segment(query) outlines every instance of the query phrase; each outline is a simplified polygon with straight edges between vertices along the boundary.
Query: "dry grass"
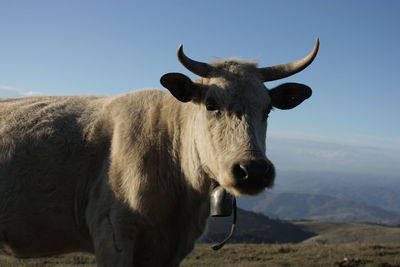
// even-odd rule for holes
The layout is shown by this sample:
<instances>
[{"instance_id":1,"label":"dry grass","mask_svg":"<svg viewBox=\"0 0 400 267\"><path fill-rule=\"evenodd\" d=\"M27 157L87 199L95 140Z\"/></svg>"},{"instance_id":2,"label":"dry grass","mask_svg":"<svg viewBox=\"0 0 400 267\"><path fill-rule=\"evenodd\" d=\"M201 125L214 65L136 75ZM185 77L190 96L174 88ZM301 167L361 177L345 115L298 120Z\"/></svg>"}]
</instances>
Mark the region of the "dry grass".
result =
<instances>
[{"instance_id":1,"label":"dry grass","mask_svg":"<svg viewBox=\"0 0 400 267\"><path fill-rule=\"evenodd\" d=\"M6 256L0 255L0 265L1 267L5 266L10 267L36 267L49 266L47 267L54 266L61 267L74 266L91 267L96 266L94 256L90 254L82 253L72 253L74 254L69 254L51 257L46 258L24 259L18 259Z\"/></svg>"},{"instance_id":2,"label":"dry grass","mask_svg":"<svg viewBox=\"0 0 400 267\"><path fill-rule=\"evenodd\" d=\"M362 244L355 243L356 244L247 244L229 244L219 251L215 251L211 250L209 245L205 244L197 245L195 250L188 256L182 264L183 267L198 266L288 266L370 266L383 267L400 266L400 244L397 243L380 245L364 243ZM24 260L20 260L4 256L0 256L0 266L62 266L95 266L94 257L88 254L76 253L67 255L47 258Z\"/></svg>"},{"instance_id":3,"label":"dry grass","mask_svg":"<svg viewBox=\"0 0 400 267\"><path fill-rule=\"evenodd\" d=\"M383 245L365 244L343 244L339 245L315 244L285 244L273 245L265 244L261 245L257 244L237 244L233 245L227 245L222 251L218 252L211 251L207 245L199 245L184 262L181 266L388 266L400 266L400 244L387 244Z\"/></svg>"}]
</instances>

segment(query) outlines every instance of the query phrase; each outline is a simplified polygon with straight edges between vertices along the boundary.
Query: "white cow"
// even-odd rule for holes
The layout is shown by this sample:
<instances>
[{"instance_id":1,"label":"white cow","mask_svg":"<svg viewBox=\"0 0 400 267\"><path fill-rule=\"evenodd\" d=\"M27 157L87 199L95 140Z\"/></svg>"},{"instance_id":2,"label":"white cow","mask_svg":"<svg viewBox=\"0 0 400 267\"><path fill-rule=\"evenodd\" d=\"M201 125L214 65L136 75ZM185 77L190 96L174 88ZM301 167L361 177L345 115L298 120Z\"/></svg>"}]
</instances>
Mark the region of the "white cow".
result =
<instances>
[{"instance_id":1,"label":"white cow","mask_svg":"<svg viewBox=\"0 0 400 267\"><path fill-rule=\"evenodd\" d=\"M182 45L178 51L178 58L186 68L201 77L193 81L181 73L167 73L160 80L169 91L147 89L112 97L77 96L57 97L32 97L0 100L0 249L18 257L38 257L77 251L94 252L98 266L177 266L193 248L194 243L203 231L209 214L210 193L218 184L234 195L256 194L273 185L275 168L265 155L265 144L268 112L273 108L291 109L312 95L311 89L303 84L287 83L270 90L266 89L264 82L285 78L302 70L312 62L317 53L319 44L318 39L313 51L303 59L287 64L258 69L255 63L236 60L223 60L208 64L195 61L184 55Z\"/></svg>"}]
</instances>

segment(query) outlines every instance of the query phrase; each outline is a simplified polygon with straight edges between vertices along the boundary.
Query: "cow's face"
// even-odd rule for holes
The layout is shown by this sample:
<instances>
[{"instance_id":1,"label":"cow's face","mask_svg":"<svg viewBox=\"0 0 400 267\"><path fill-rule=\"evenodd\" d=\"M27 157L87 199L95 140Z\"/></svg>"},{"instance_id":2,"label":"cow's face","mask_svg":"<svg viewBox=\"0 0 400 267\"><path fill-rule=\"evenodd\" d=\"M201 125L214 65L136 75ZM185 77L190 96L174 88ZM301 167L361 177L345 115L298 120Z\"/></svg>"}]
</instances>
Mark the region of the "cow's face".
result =
<instances>
[{"instance_id":1,"label":"cow's face","mask_svg":"<svg viewBox=\"0 0 400 267\"><path fill-rule=\"evenodd\" d=\"M290 109L296 106L306 99L311 96L311 89L305 85L293 83L283 84L269 91L264 85L264 81L285 77L303 69L314 59L318 49L318 41L313 52L304 59L294 62L296 70L287 65L264 68L257 68L256 63L233 60L219 61L209 65L191 60L184 55L181 46L177 53L180 60L189 70L202 77L194 81L182 74L172 72L161 77L161 83L181 102L190 102L195 105L192 125L195 136L196 149L202 165L210 177L230 192L236 195L248 194L253 195L259 193L265 188L273 186L275 175L275 168L266 156L266 148L265 144L268 115L273 107L281 109ZM276 67L282 68L287 72L278 71Z\"/></svg>"}]
</instances>

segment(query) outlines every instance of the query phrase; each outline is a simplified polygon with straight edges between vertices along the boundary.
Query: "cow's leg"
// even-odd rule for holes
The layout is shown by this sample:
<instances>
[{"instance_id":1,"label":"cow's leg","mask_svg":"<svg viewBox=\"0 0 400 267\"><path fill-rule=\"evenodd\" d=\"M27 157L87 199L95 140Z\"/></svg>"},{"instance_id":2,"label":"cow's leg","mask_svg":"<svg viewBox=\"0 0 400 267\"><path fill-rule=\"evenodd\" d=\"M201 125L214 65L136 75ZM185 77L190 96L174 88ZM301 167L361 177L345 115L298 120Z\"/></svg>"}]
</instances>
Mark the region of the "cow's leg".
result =
<instances>
[{"instance_id":1,"label":"cow's leg","mask_svg":"<svg viewBox=\"0 0 400 267\"><path fill-rule=\"evenodd\" d=\"M12 254L12 250L10 246L7 244L5 236L3 233L2 227L0 223L0 253L1 255L1 251L2 252L6 254L10 255Z\"/></svg>"},{"instance_id":2,"label":"cow's leg","mask_svg":"<svg viewBox=\"0 0 400 267\"><path fill-rule=\"evenodd\" d=\"M129 238L123 236L120 226L116 224L115 220L109 216L106 216L96 228L93 232L93 240L95 249L96 261L97 265L101 267L127 267L133 266L133 260L134 244L133 239Z\"/></svg>"}]
</instances>

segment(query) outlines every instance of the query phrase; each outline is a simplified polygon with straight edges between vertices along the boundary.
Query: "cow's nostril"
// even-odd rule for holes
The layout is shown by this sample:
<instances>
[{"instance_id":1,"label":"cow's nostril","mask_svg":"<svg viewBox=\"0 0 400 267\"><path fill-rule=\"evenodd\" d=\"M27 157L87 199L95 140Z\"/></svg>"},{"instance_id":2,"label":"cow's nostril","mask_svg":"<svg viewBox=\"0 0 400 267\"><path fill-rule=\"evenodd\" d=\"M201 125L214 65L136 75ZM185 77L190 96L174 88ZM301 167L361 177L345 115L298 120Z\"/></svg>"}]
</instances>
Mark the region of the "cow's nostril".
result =
<instances>
[{"instance_id":1,"label":"cow's nostril","mask_svg":"<svg viewBox=\"0 0 400 267\"><path fill-rule=\"evenodd\" d=\"M233 168L233 173L235 178L239 180L244 180L248 178L248 173L245 166L240 164L235 164Z\"/></svg>"},{"instance_id":2,"label":"cow's nostril","mask_svg":"<svg viewBox=\"0 0 400 267\"><path fill-rule=\"evenodd\" d=\"M247 180L255 182L257 181L261 181L270 177L273 170L273 166L268 161L264 160L253 160L251 161L243 162L235 164L233 167L232 171L233 175L237 181L242 181Z\"/></svg>"}]
</instances>

